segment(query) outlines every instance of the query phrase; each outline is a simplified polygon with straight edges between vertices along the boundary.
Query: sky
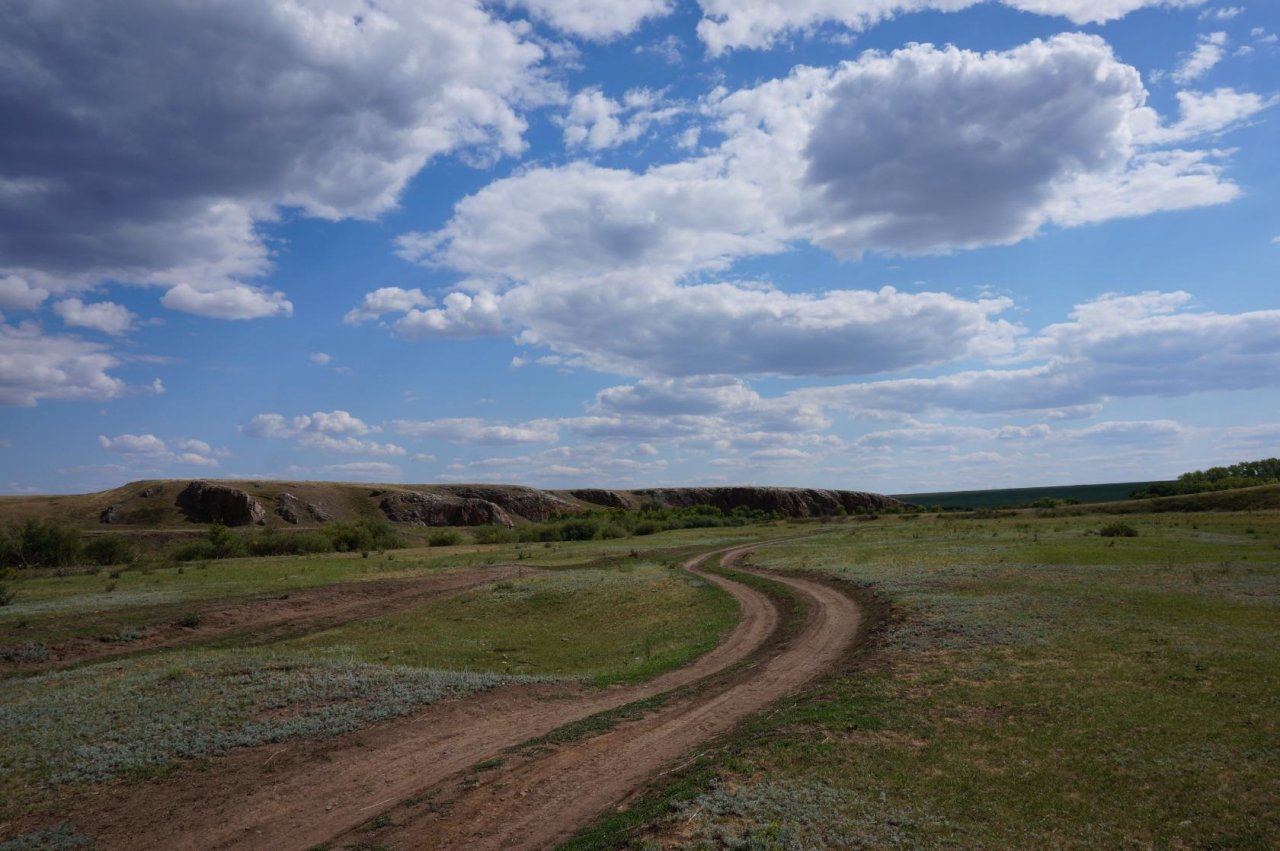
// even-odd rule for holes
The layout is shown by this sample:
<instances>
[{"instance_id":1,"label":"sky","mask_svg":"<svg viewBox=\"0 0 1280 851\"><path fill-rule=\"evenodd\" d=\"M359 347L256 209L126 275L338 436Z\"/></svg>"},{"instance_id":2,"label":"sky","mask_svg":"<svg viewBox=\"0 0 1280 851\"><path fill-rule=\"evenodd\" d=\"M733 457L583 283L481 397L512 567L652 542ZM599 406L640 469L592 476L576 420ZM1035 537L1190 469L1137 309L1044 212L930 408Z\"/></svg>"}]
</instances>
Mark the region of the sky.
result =
<instances>
[{"instance_id":1,"label":"sky","mask_svg":"<svg viewBox=\"0 0 1280 851\"><path fill-rule=\"evenodd\" d=\"M1280 452L1280 3L1261 0L176 0L0 1L0 494L90 492L145 478L256 478L427 483L504 482L552 488L749 484L847 488L898 493L1156 479Z\"/></svg>"}]
</instances>

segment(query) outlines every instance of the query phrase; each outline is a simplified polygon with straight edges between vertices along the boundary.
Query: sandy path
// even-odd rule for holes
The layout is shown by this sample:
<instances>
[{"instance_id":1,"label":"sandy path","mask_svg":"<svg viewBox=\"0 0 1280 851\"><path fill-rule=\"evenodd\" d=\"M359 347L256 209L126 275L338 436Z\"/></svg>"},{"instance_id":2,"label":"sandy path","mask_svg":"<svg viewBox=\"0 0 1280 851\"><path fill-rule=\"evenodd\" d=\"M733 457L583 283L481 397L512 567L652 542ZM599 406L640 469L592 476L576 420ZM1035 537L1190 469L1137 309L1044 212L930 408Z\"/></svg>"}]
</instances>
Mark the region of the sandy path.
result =
<instances>
[{"instance_id":1,"label":"sandy path","mask_svg":"<svg viewBox=\"0 0 1280 851\"><path fill-rule=\"evenodd\" d=\"M187 629L171 622L145 627L141 639L121 644L85 638L72 639L51 645L49 662L25 665L0 662L0 672L53 669L94 660L101 660L153 650L243 636L246 644L262 644L335 627L353 621L411 608L436 597L452 594L483 584L535 573L531 568L514 565L499 565L427 575L406 579L348 582L294 590L280 597L195 602L186 610L200 613L200 626Z\"/></svg>"},{"instance_id":2,"label":"sandy path","mask_svg":"<svg viewBox=\"0 0 1280 851\"><path fill-rule=\"evenodd\" d=\"M355 834L339 838L335 848L364 837L393 848L535 849L552 847L632 795L645 781L673 765L703 742L730 729L739 721L836 666L857 637L859 609L847 595L829 585L798 578L770 575L771 579L789 585L810 602L809 616L801 631L780 650L754 665L750 673L708 693L696 694L591 739L566 745L549 754L492 774L481 784L428 811L401 806L387 813L396 828L377 831L376 839Z\"/></svg>"},{"instance_id":3,"label":"sandy path","mask_svg":"<svg viewBox=\"0 0 1280 851\"><path fill-rule=\"evenodd\" d=\"M778 612L768 597L744 585L709 574L699 574L729 591L740 604L740 620L717 647L687 666L640 685L596 690L558 686L516 687L436 704L409 718L390 722L332 740L296 742L237 751L205 772L184 771L175 777L128 789L117 800L97 802L86 815L74 815L72 821L102 849L310 848L357 826L397 804L517 744L593 714L698 681L744 659L764 644L778 625ZM708 553L686 562L685 567L696 571L698 563L718 553ZM727 551L731 555L751 548L740 547Z\"/></svg>"}]
</instances>

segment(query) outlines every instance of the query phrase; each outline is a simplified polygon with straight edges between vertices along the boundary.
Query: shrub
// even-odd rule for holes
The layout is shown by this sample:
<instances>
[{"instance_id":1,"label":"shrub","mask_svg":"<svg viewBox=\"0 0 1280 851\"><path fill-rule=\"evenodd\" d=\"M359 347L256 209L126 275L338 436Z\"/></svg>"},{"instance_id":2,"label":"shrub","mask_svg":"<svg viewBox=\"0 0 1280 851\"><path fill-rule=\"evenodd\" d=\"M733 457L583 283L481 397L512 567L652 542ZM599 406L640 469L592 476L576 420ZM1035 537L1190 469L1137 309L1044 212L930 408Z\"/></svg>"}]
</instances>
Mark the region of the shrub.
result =
<instances>
[{"instance_id":1,"label":"shrub","mask_svg":"<svg viewBox=\"0 0 1280 851\"><path fill-rule=\"evenodd\" d=\"M10 568L0 567L0 606L5 606L11 603L16 595L16 590L12 589L7 583L15 577L16 573Z\"/></svg>"},{"instance_id":2,"label":"shrub","mask_svg":"<svg viewBox=\"0 0 1280 851\"><path fill-rule=\"evenodd\" d=\"M458 544L460 540L460 536L456 531L449 529L434 530L429 536L428 541L430 547L452 546Z\"/></svg>"},{"instance_id":3,"label":"shrub","mask_svg":"<svg viewBox=\"0 0 1280 851\"><path fill-rule=\"evenodd\" d=\"M1137 537L1139 533L1136 529L1127 523L1119 522L1113 522L1101 528L1099 534L1104 537Z\"/></svg>"},{"instance_id":4,"label":"shrub","mask_svg":"<svg viewBox=\"0 0 1280 851\"><path fill-rule=\"evenodd\" d=\"M180 562L201 561L215 558L213 546L206 540L192 541L178 546L170 553L172 560Z\"/></svg>"},{"instance_id":5,"label":"shrub","mask_svg":"<svg viewBox=\"0 0 1280 851\"><path fill-rule=\"evenodd\" d=\"M82 549L81 536L78 530L54 521L41 521L29 519L20 525L6 528L0 534L0 565L19 567L64 567L78 563Z\"/></svg>"},{"instance_id":6,"label":"shrub","mask_svg":"<svg viewBox=\"0 0 1280 851\"><path fill-rule=\"evenodd\" d=\"M576 518L561 523L559 531L561 540L570 541L582 541L594 539L599 531L599 525L596 520L588 518Z\"/></svg>"},{"instance_id":7,"label":"shrub","mask_svg":"<svg viewBox=\"0 0 1280 851\"><path fill-rule=\"evenodd\" d=\"M211 546L214 558L229 558L243 556L247 551L246 543L243 539L224 525L216 523L210 526L208 534L208 541Z\"/></svg>"},{"instance_id":8,"label":"shrub","mask_svg":"<svg viewBox=\"0 0 1280 851\"><path fill-rule=\"evenodd\" d=\"M83 552L84 558L92 564L104 566L130 564L135 560L136 556L132 543L122 535L104 535L93 538L84 545Z\"/></svg>"},{"instance_id":9,"label":"shrub","mask_svg":"<svg viewBox=\"0 0 1280 851\"><path fill-rule=\"evenodd\" d=\"M387 521L374 518L365 518L355 525L343 523L334 523L326 525L321 531L331 542L333 549L340 552L348 552L402 548L406 543Z\"/></svg>"},{"instance_id":10,"label":"shrub","mask_svg":"<svg viewBox=\"0 0 1280 851\"><path fill-rule=\"evenodd\" d=\"M287 532L281 533L269 529L264 531L249 543L249 552L256 556L298 555L330 552L333 548L330 539L317 532L303 531Z\"/></svg>"},{"instance_id":11,"label":"shrub","mask_svg":"<svg viewBox=\"0 0 1280 851\"><path fill-rule=\"evenodd\" d=\"M480 544L490 544L511 543L517 541L518 535L515 531L499 526L481 526L472 531L475 541Z\"/></svg>"}]
</instances>

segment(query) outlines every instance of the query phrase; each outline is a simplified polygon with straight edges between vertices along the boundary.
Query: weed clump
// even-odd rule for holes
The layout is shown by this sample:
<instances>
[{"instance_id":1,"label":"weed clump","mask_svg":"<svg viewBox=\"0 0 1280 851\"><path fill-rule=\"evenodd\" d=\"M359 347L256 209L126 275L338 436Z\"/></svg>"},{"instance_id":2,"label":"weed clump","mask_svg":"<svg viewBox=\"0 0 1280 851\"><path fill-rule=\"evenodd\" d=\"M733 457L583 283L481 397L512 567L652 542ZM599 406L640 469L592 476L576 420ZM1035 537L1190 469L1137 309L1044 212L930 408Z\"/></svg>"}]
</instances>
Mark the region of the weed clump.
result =
<instances>
[{"instance_id":1,"label":"weed clump","mask_svg":"<svg viewBox=\"0 0 1280 851\"><path fill-rule=\"evenodd\" d=\"M1120 522L1113 522L1102 527L1099 531L1099 535L1110 538L1121 537L1137 537L1139 533L1134 527L1126 523Z\"/></svg>"},{"instance_id":2,"label":"weed clump","mask_svg":"<svg viewBox=\"0 0 1280 851\"><path fill-rule=\"evenodd\" d=\"M460 535L455 531L447 529L432 532L428 539L429 546L436 547L452 546L460 543Z\"/></svg>"}]
</instances>

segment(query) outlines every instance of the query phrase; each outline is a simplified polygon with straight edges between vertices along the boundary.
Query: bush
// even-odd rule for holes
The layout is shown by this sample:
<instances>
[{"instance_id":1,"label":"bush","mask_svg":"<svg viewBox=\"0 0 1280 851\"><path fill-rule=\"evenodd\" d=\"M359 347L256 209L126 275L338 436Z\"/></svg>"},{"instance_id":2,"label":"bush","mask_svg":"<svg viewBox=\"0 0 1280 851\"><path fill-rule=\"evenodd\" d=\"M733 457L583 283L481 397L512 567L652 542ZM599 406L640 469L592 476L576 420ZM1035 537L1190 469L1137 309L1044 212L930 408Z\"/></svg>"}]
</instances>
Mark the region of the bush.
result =
<instances>
[{"instance_id":1,"label":"bush","mask_svg":"<svg viewBox=\"0 0 1280 851\"><path fill-rule=\"evenodd\" d=\"M8 582L16 577L15 571L10 568L0 568L0 606L5 606L12 602L17 592L9 586Z\"/></svg>"},{"instance_id":2,"label":"bush","mask_svg":"<svg viewBox=\"0 0 1280 851\"><path fill-rule=\"evenodd\" d=\"M1139 533L1136 529L1128 524L1121 522L1113 522L1101 528L1099 534L1104 537L1137 537Z\"/></svg>"},{"instance_id":3,"label":"bush","mask_svg":"<svg viewBox=\"0 0 1280 851\"><path fill-rule=\"evenodd\" d=\"M330 539L317 532L304 531L286 532L282 533L267 529L260 534L249 543L249 552L256 556L300 555L330 552L333 548Z\"/></svg>"},{"instance_id":4,"label":"bush","mask_svg":"<svg viewBox=\"0 0 1280 851\"><path fill-rule=\"evenodd\" d=\"M406 544L388 521L372 518L367 518L354 525L343 523L334 523L324 526L321 531L330 541L333 549L340 552L348 552L403 548Z\"/></svg>"},{"instance_id":5,"label":"bush","mask_svg":"<svg viewBox=\"0 0 1280 851\"><path fill-rule=\"evenodd\" d=\"M567 541L584 541L594 539L599 531L599 525L596 520L589 518L577 518L566 521L560 525L560 539Z\"/></svg>"},{"instance_id":6,"label":"bush","mask_svg":"<svg viewBox=\"0 0 1280 851\"><path fill-rule=\"evenodd\" d=\"M460 540L459 534L455 531L450 529L444 529L431 532L429 536L428 541L430 547L452 546L458 544Z\"/></svg>"},{"instance_id":7,"label":"bush","mask_svg":"<svg viewBox=\"0 0 1280 851\"><path fill-rule=\"evenodd\" d=\"M84 545L83 550L84 557L89 563L104 566L131 564L137 557L132 543L122 535L104 535L93 538Z\"/></svg>"},{"instance_id":8,"label":"bush","mask_svg":"<svg viewBox=\"0 0 1280 851\"><path fill-rule=\"evenodd\" d=\"M54 521L29 520L20 525L8 527L0 531L0 566L23 567L62 567L78 564L82 549L81 536L78 530Z\"/></svg>"},{"instance_id":9,"label":"bush","mask_svg":"<svg viewBox=\"0 0 1280 851\"><path fill-rule=\"evenodd\" d=\"M171 552L170 556L174 561L183 562L210 560L216 558L214 547L206 540L198 540L179 545Z\"/></svg>"},{"instance_id":10,"label":"bush","mask_svg":"<svg viewBox=\"0 0 1280 851\"><path fill-rule=\"evenodd\" d=\"M498 544L515 542L518 538L518 534L513 530L498 526L484 526L474 529L473 535L477 544Z\"/></svg>"}]
</instances>

